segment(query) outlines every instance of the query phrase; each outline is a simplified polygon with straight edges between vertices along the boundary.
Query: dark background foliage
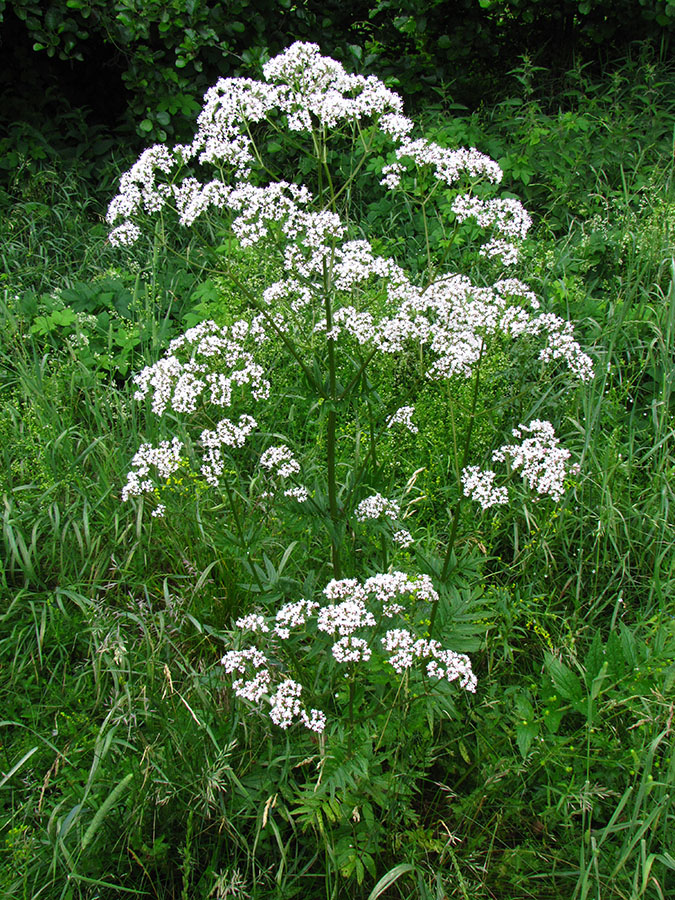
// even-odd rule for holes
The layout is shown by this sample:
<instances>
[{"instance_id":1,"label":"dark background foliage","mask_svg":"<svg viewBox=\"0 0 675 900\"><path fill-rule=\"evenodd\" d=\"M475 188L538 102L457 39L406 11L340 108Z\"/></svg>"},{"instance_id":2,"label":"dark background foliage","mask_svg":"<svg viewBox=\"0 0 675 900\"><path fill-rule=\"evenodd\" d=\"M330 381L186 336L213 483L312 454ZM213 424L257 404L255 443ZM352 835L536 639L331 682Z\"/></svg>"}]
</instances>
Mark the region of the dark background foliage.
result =
<instances>
[{"instance_id":1,"label":"dark background foliage","mask_svg":"<svg viewBox=\"0 0 675 900\"><path fill-rule=\"evenodd\" d=\"M0 123L6 127L19 120L39 125L65 103L76 109L86 109L91 122L134 135L140 143L176 136L196 111L203 92L220 75L252 74L263 61L296 39L319 41L323 51L365 72L376 72L389 80L412 103L435 90L471 108L499 96L505 74L523 53L555 74L567 69L574 59L602 63L634 40L652 40L666 53L675 17L675 0L477 0L379 0L375 3L351 0L103 0L0 0Z\"/></svg>"}]
</instances>

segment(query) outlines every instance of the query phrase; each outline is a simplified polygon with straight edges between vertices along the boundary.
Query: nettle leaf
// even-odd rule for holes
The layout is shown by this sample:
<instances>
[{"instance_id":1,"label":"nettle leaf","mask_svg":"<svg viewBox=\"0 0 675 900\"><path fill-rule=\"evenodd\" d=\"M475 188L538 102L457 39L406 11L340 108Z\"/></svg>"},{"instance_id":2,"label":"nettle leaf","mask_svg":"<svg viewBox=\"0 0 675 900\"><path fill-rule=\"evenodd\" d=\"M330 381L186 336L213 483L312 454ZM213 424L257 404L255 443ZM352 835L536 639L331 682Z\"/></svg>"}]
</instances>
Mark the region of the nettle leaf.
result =
<instances>
[{"instance_id":1,"label":"nettle leaf","mask_svg":"<svg viewBox=\"0 0 675 900\"><path fill-rule=\"evenodd\" d=\"M55 311L51 314L50 318L54 325L63 326L68 326L74 323L77 318L76 314L71 309L67 308L66 309Z\"/></svg>"},{"instance_id":2,"label":"nettle leaf","mask_svg":"<svg viewBox=\"0 0 675 900\"><path fill-rule=\"evenodd\" d=\"M520 721L516 726L516 741L520 752L523 758L526 757L534 740L538 736L539 730L538 726L535 722Z\"/></svg>"},{"instance_id":3,"label":"nettle leaf","mask_svg":"<svg viewBox=\"0 0 675 900\"><path fill-rule=\"evenodd\" d=\"M584 698L584 691L581 680L570 668L549 653L545 654L545 667L552 681L555 688L563 698L573 703L578 703Z\"/></svg>"},{"instance_id":4,"label":"nettle leaf","mask_svg":"<svg viewBox=\"0 0 675 900\"><path fill-rule=\"evenodd\" d=\"M602 640L600 636L600 632L596 630L593 640L584 660L586 686L589 687L597 677L604 663L605 654Z\"/></svg>"},{"instance_id":5,"label":"nettle leaf","mask_svg":"<svg viewBox=\"0 0 675 900\"><path fill-rule=\"evenodd\" d=\"M605 659L608 665L609 671L614 680L618 680L622 678L625 673L626 663L621 640L616 632L612 632L608 638L605 650Z\"/></svg>"},{"instance_id":6,"label":"nettle leaf","mask_svg":"<svg viewBox=\"0 0 675 900\"><path fill-rule=\"evenodd\" d=\"M620 625L620 640L624 658L631 667L638 666L638 657L635 637L629 628L622 622Z\"/></svg>"}]
</instances>

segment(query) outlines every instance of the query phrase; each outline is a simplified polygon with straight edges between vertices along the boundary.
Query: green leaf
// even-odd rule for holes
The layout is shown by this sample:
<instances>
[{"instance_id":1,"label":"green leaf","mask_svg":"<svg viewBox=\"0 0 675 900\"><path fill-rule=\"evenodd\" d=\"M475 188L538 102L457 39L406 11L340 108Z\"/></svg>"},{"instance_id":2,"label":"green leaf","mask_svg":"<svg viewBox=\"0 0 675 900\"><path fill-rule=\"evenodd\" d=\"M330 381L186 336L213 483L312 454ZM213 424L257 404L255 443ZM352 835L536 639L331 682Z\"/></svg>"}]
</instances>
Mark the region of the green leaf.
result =
<instances>
[{"instance_id":1,"label":"green leaf","mask_svg":"<svg viewBox=\"0 0 675 900\"><path fill-rule=\"evenodd\" d=\"M599 673L604 661L604 652L603 643L599 631L596 631L593 640L584 660L585 676L586 686L590 686Z\"/></svg>"},{"instance_id":2,"label":"green leaf","mask_svg":"<svg viewBox=\"0 0 675 900\"><path fill-rule=\"evenodd\" d=\"M533 741L539 732L538 726L535 722L522 721L517 723L516 728L516 741L522 757L526 757Z\"/></svg>"},{"instance_id":3,"label":"green leaf","mask_svg":"<svg viewBox=\"0 0 675 900\"><path fill-rule=\"evenodd\" d=\"M405 862L394 867L385 874L376 884L371 892L368 896L367 900L376 900L386 891L388 887L394 883L403 875L414 871L413 865Z\"/></svg>"},{"instance_id":4,"label":"green leaf","mask_svg":"<svg viewBox=\"0 0 675 900\"><path fill-rule=\"evenodd\" d=\"M77 318L76 314L69 308L62 310L53 312L50 317L53 323L60 326L67 326L73 324Z\"/></svg>"},{"instance_id":5,"label":"green leaf","mask_svg":"<svg viewBox=\"0 0 675 900\"><path fill-rule=\"evenodd\" d=\"M32 748L23 755L23 756L0 781L0 787L4 786L32 755L39 749L37 745Z\"/></svg>"},{"instance_id":6,"label":"green leaf","mask_svg":"<svg viewBox=\"0 0 675 900\"><path fill-rule=\"evenodd\" d=\"M555 688L563 698L574 703L581 701L584 695L582 684L577 675L568 667L549 653L545 655L545 667L552 681Z\"/></svg>"},{"instance_id":7,"label":"green leaf","mask_svg":"<svg viewBox=\"0 0 675 900\"><path fill-rule=\"evenodd\" d=\"M126 790L133 778L133 773L128 773L115 787L104 801L96 813L93 819L82 838L81 849L85 850L88 845L93 839L98 829L108 812Z\"/></svg>"},{"instance_id":8,"label":"green leaf","mask_svg":"<svg viewBox=\"0 0 675 900\"><path fill-rule=\"evenodd\" d=\"M634 636L630 629L622 622L620 624L620 639L624 658L631 667L636 667L638 664L638 659L636 647L636 641Z\"/></svg>"},{"instance_id":9,"label":"green leaf","mask_svg":"<svg viewBox=\"0 0 675 900\"><path fill-rule=\"evenodd\" d=\"M622 647L622 643L618 635L614 631L610 633L605 650L605 657L612 677L616 680L622 678L625 672L626 662Z\"/></svg>"},{"instance_id":10,"label":"green leaf","mask_svg":"<svg viewBox=\"0 0 675 900\"><path fill-rule=\"evenodd\" d=\"M153 124L150 119L146 118L146 119L142 120L138 127L140 131L146 132L150 132L153 128Z\"/></svg>"}]
</instances>

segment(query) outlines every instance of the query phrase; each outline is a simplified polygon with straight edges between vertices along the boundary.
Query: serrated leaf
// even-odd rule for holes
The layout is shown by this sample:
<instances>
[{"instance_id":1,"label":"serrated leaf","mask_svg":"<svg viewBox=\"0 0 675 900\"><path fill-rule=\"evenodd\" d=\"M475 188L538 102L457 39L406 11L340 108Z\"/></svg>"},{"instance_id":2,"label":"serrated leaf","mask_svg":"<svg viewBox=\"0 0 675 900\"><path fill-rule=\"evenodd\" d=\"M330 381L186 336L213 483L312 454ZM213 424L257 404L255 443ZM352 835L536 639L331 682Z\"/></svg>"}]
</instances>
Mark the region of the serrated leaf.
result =
<instances>
[{"instance_id":1,"label":"serrated leaf","mask_svg":"<svg viewBox=\"0 0 675 900\"><path fill-rule=\"evenodd\" d=\"M69 308L62 310L53 312L50 317L53 323L60 326L67 326L76 321L77 317L75 313Z\"/></svg>"},{"instance_id":2,"label":"serrated leaf","mask_svg":"<svg viewBox=\"0 0 675 900\"><path fill-rule=\"evenodd\" d=\"M624 655L621 641L616 632L612 632L607 641L605 649L605 659L608 665L609 671L614 680L618 680L622 678L625 672L626 661Z\"/></svg>"},{"instance_id":3,"label":"serrated leaf","mask_svg":"<svg viewBox=\"0 0 675 900\"><path fill-rule=\"evenodd\" d=\"M608 667L606 662L604 662L595 678L590 686L590 694L591 700L595 700L601 691L602 685L606 678L608 673Z\"/></svg>"},{"instance_id":4,"label":"serrated leaf","mask_svg":"<svg viewBox=\"0 0 675 900\"><path fill-rule=\"evenodd\" d=\"M521 722L516 725L516 741L522 757L526 757L533 741L538 734L539 730L538 725L533 722Z\"/></svg>"},{"instance_id":5,"label":"serrated leaf","mask_svg":"<svg viewBox=\"0 0 675 900\"><path fill-rule=\"evenodd\" d=\"M558 659L547 653L545 659L545 667L550 677L555 688L563 698L574 703L578 702L583 699L584 693L582 683L576 674Z\"/></svg>"},{"instance_id":6,"label":"serrated leaf","mask_svg":"<svg viewBox=\"0 0 675 900\"><path fill-rule=\"evenodd\" d=\"M532 705L526 694L520 692L515 699L515 706L517 717L521 719L532 720L534 713Z\"/></svg>"},{"instance_id":7,"label":"serrated leaf","mask_svg":"<svg viewBox=\"0 0 675 900\"><path fill-rule=\"evenodd\" d=\"M596 631L593 640L584 660L585 675L585 679L587 687L591 685L598 675L603 665L605 655L602 640L600 636L600 632Z\"/></svg>"},{"instance_id":8,"label":"serrated leaf","mask_svg":"<svg viewBox=\"0 0 675 900\"><path fill-rule=\"evenodd\" d=\"M635 637L629 628L623 622L622 621L620 624L620 636L621 646L624 658L630 667L635 667L638 662Z\"/></svg>"},{"instance_id":9,"label":"serrated leaf","mask_svg":"<svg viewBox=\"0 0 675 900\"><path fill-rule=\"evenodd\" d=\"M556 734L564 714L562 709L554 709L549 711L549 714L543 718L543 721L547 731L551 734Z\"/></svg>"}]
</instances>

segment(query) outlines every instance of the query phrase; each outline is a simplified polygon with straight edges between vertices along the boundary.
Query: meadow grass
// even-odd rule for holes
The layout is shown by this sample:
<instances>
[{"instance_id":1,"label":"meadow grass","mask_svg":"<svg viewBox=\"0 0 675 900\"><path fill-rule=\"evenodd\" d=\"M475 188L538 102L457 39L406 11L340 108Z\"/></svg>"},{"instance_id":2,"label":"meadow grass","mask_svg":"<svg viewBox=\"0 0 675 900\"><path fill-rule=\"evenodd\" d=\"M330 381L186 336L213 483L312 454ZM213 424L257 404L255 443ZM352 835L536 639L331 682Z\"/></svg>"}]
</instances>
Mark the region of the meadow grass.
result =
<instances>
[{"instance_id":1,"label":"meadow grass","mask_svg":"<svg viewBox=\"0 0 675 900\"><path fill-rule=\"evenodd\" d=\"M122 257L105 245L100 200L73 170L47 165L40 178L12 184L13 206L3 209L0 380L0 481L3 551L0 662L3 671L0 749L0 892L14 898L199 898L252 897L551 898L663 900L674 886L672 732L675 639L673 538L675 275L672 134L668 125L674 74L663 67L628 60L603 82L573 71L563 106L556 110L525 67L519 90L498 108L434 122L434 133L475 145L501 160L513 188L537 214L536 233L526 251L533 286L556 310L577 320L581 344L593 348L597 372L589 387L555 396L559 430L582 455L581 473L560 503L513 507L495 517L473 511L475 540L459 552L462 576L452 615L465 627L480 691L455 714L419 726L416 766L424 777L395 793L378 758L327 762L321 772L282 735L277 741L234 703L216 660L228 646L233 617L251 609L250 575L234 559L222 509L208 496L174 492L167 520L154 520L119 498L125 472L140 441L156 439L153 422L133 399L129 375L155 360L168 339L203 316L231 320L243 299L215 277L191 244L156 232L140 256ZM382 464L389 472L423 470L412 487L427 510L442 509L444 472L437 453L451 431L443 395L420 387L419 415L429 440L423 445L392 444ZM278 551L259 565L269 593L290 591L302 580L282 521L277 521ZM281 394L269 416L305 422L301 398ZM393 363L383 382L392 397L411 370ZM357 767L372 782L370 813L355 794ZM504 373L495 371L484 385L486 405L505 388ZM232 261L246 274L257 275L245 252ZM367 817L389 807L385 831ZM280 383L295 377L277 362ZM180 255L164 253L169 238Z\"/></svg>"}]
</instances>

